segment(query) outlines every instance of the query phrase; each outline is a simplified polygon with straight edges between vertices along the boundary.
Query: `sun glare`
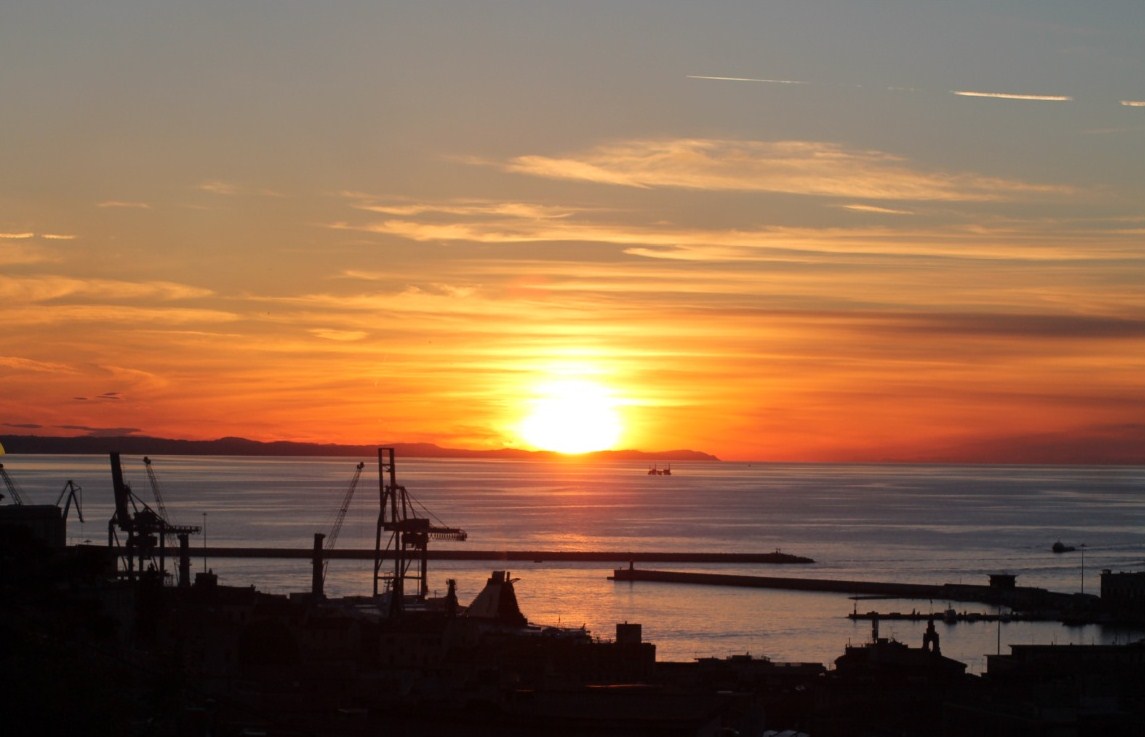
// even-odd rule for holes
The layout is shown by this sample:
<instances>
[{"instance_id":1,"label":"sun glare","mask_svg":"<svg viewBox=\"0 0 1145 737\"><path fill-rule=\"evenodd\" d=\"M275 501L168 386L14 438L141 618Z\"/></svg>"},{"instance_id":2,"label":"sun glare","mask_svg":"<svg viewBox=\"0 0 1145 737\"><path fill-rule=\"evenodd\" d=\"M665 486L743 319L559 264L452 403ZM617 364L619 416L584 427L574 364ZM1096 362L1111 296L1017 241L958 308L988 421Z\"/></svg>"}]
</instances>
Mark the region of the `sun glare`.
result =
<instances>
[{"instance_id":1,"label":"sun glare","mask_svg":"<svg viewBox=\"0 0 1145 737\"><path fill-rule=\"evenodd\" d=\"M535 448L569 454L573 454L610 449L618 442L622 431L622 423L615 402L606 388L591 381L579 380L562 380L546 384L538 389L538 397L532 401L530 412L520 425L519 432L524 441Z\"/></svg>"}]
</instances>

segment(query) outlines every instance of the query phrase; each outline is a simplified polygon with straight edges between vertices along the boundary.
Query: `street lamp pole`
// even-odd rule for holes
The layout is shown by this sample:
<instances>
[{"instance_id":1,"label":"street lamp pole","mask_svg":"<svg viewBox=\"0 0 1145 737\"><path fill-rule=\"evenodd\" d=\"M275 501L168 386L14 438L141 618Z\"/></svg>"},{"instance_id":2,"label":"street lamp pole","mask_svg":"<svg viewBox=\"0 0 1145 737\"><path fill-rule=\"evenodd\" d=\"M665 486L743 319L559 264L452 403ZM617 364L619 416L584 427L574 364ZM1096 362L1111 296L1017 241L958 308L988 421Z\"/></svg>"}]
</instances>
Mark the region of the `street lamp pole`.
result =
<instances>
[{"instance_id":1,"label":"street lamp pole","mask_svg":"<svg viewBox=\"0 0 1145 737\"><path fill-rule=\"evenodd\" d=\"M1085 590L1085 554L1086 546L1083 542L1080 546L1081 554L1081 592L1084 596Z\"/></svg>"},{"instance_id":2,"label":"street lamp pole","mask_svg":"<svg viewBox=\"0 0 1145 737\"><path fill-rule=\"evenodd\" d=\"M203 572L206 573L207 571L207 528L206 524L207 520L207 512L202 512L203 520Z\"/></svg>"}]
</instances>

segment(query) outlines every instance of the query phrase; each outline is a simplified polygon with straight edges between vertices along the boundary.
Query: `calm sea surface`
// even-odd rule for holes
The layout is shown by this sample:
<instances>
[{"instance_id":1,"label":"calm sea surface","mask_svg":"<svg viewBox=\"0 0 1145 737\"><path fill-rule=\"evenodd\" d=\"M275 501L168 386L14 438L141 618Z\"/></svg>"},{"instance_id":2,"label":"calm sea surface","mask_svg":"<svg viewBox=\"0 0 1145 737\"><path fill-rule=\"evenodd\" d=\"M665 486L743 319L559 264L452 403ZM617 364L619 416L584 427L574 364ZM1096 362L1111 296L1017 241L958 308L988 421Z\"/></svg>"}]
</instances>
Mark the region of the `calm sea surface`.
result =
<instances>
[{"instance_id":1,"label":"calm sea surface","mask_svg":"<svg viewBox=\"0 0 1145 737\"><path fill-rule=\"evenodd\" d=\"M1100 570L1145 571L1145 467L820 465L673 463L673 476L648 476L644 464L397 458L398 482L441 523L466 529L469 541L431 544L431 548L718 552L786 552L813 558L816 564L795 566L644 564L647 568L922 583L986 583L989 573L1016 573L1019 585L1098 594ZM612 638L616 622L642 622L645 639L656 643L661 661L747 653L780 661L833 662L847 644L867 641L871 625L845 618L857 604L860 611L989 610L979 605L940 601L853 601L844 595L609 581L609 564L523 563L512 568L523 612L535 623L586 627L596 635ZM377 458L153 457L153 463L171 519L178 524L205 525L207 545L309 548L314 532L328 532L359 460L367 462L337 548L373 548L378 508ZM29 503L54 503L68 478L82 486L85 523L69 515L69 541L105 542L113 504L107 457L5 455L1 460ZM985 655L1021 643L1114 643L1139 639L1143 633L1096 626L1066 627L1051 623L939 623L943 653L967 663L973 673L985 669ZM206 560L223 582L280 594L309 588L309 561ZM477 594L494 563L431 562L430 587L444 594L446 578L457 578L463 603ZM327 578L328 595L370 594L373 585L370 561L334 561ZM124 473L136 494L154 505L142 457L123 456ZM919 646L925 623L883 621L880 634ZM1054 555L1049 548L1057 540L1080 547L1078 552Z\"/></svg>"}]
</instances>

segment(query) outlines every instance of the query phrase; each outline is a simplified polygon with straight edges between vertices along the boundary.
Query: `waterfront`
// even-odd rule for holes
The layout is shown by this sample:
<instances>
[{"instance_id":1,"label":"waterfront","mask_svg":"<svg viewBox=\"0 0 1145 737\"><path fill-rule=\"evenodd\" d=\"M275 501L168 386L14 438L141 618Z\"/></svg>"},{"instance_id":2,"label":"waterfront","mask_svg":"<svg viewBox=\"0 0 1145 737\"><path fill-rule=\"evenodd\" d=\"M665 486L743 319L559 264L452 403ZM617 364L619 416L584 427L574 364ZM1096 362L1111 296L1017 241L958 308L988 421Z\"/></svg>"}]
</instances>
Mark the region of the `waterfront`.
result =
<instances>
[{"instance_id":1,"label":"waterfront","mask_svg":"<svg viewBox=\"0 0 1145 737\"><path fill-rule=\"evenodd\" d=\"M430 548L747 552L784 552L814 558L813 565L671 564L673 570L930 583L985 583L989 573L1017 574L1018 584L1068 592L1082 588L1082 551L1056 555L1049 551L1054 540L1085 545L1085 591L1096 594L1100 569L1141 570L1145 565L1145 469L1133 467L866 466L674 463L672 477L651 476L637 463L532 462L398 459L398 480L434 515L469 532L469 542L431 544ZM611 636L616 622L640 622L662 661L749 652L777 660L831 663L847 643L867 640L871 625L846 619L856 604L840 594L609 582L612 564L517 561L511 565L523 611L534 621L586 627L598 635ZM375 458L157 457L153 459L172 518L181 524L205 524L207 545L306 548L315 532L327 531L358 460L368 462L337 547L372 548L378 500ZM33 503L52 503L67 478L82 485L86 523L69 520L69 541L105 542L113 500L106 456L5 456L3 463ZM981 673L986 655L1010 644L1125 642L1141 634L1094 626L1064 627L1050 622L939 624L943 652ZM310 573L307 561L206 560L225 582L277 593L306 590ZM446 578L456 578L463 602L475 596L492 565L484 561L431 562L430 587L444 591ZM332 560L326 590L333 596L369 593L372 571L368 562ZM859 610L946 609L947 601L858 601ZM925 623L884 622L881 634L918 646ZM124 456L126 478L143 499L151 498L141 457Z\"/></svg>"}]
</instances>

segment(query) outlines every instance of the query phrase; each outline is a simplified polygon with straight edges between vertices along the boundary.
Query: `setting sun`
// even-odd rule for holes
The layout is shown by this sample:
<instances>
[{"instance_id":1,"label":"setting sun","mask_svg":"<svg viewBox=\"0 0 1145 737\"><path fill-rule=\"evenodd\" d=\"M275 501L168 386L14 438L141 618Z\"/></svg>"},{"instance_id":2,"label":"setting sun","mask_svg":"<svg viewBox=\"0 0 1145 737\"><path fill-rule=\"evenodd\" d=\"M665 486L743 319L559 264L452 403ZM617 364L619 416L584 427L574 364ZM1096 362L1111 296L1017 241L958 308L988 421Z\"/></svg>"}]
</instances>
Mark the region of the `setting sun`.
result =
<instances>
[{"instance_id":1,"label":"setting sun","mask_svg":"<svg viewBox=\"0 0 1145 737\"><path fill-rule=\"evenodd\" d=\"M538 388L538 397L532 401L529 414L518 427L524 441L536 448L571 454L610 449L619 441L622 430L621 420L609 391L601 385L586 380L564 380L548 383Z\"/></svg>"}]
</instances>

